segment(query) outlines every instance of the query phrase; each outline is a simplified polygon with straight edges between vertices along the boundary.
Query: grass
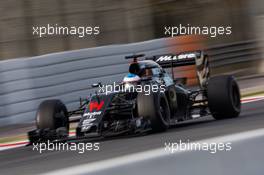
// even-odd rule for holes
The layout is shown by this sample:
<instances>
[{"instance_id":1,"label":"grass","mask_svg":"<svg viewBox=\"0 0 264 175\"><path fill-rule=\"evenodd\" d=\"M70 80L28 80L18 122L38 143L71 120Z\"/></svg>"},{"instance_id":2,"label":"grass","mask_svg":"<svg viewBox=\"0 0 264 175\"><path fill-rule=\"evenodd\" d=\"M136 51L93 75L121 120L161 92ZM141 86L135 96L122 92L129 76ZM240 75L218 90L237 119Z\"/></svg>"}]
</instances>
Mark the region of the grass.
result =
<instances>
[{"instance_id":1,"label":"grass","mask_svg":"<svg viewBox=\"0 0 264 175\"><path fill-rule=\"evenodd\" d=\"M0 138L0 144L8 143L11 142L15 142L27 140L27 134L20 134L22 135L17 135L13 136ZM73 128L71 128L70 131L71 132L75 131L75 129Z\"/></svg>"},{"instance_id":2,"label":"grass","mask_svg":"<svg viewBox=\"0 0 264 175\"><path fill-rule=\"evenodd\" d=\"M20 135L8 137L0 138L0 144L3 143L14 142L17 141L15 142L20 141L27 140L27 136L25 133L24 135Z\"/></svg>"},{"instance_id":3,"label":"grass","mask_svg":"<svg viewBox=\"0 0 264 175\"><path fill-rule=\"evenodd\" d=\"M261 91L257 92L245 93L241 95L243 99L245 97L250 97L259 95L263 95L264 97L264 91Z\"/></svg>"}]
</instances>

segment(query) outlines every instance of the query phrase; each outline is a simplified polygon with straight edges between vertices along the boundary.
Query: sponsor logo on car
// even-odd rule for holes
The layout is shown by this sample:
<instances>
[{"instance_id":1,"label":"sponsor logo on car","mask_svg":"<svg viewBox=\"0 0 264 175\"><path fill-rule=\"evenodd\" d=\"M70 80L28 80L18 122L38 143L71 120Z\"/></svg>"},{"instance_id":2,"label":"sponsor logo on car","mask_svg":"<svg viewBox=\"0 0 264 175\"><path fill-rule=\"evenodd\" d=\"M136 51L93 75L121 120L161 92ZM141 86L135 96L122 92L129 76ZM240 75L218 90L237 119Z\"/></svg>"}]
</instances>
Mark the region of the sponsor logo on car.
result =
<instances>
[{"instance_id":1,"label":"sponsor logo on car","mask_svg":"<svg viewBox=\"0 0 264 175\"><path fill-rule=\"evenodd\" d=\"M98 111L96 112L90 112L84 113L83 117L91 118L95 118L97 115L101 115L102 111Z\"/></svg>"},{"instance_id":2,"label":"sponsor logo on car","mask_svg":"<svg viewBox=\"0 0 264 175\"><path fill-rule=\"evenodd\" d=\"M100 111L104 104L104 101L100 101L100 103L99 103L96 101L91 101L89 105L89 109L91 113L95 108L97 111Z\"/></svg>"},{"instance_id":3,"label":"sponsor logo on car","mask_svg":"<svg viewBox=\"0 0 264 175\"><path fill-rule=\"evenodd\" d=\"M156 61L157 62L172 61L172 60L174 61L186 59L192 59L196 57L196 54L194 53L185 53L187 54L172 55L164 55L159 57Z\"/></svg>"},{"instance_id":4,"label":"sponsor logo on car","mask_svg":"<svg viewBox=\"0 0 264 175\"><path fill-rule=\"evenodd\" d=\"M96 119L97 118L90 118L83 120L83 125L87 125L88 123L88 125Z\"/></svg>"}]
</instances>

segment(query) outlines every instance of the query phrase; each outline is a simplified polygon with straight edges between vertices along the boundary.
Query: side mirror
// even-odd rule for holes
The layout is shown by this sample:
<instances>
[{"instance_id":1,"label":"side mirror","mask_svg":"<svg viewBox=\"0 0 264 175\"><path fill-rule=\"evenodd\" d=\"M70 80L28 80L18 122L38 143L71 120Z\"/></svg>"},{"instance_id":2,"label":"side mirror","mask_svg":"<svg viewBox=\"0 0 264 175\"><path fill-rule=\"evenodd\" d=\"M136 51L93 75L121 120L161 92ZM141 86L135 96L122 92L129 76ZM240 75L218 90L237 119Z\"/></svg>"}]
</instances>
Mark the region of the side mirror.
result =
<instances>
[{"instance_id":1,"label":"side mirror","mask_svg":"<svg viewBox=\"0 0 264 175\"><path fill-rule=\"evenodd\" d=\"M96 83L93 83L92 86L91 84L92 88L96 88L102 86L102 83L100 82Z\"/></svg>"}]
</instances>

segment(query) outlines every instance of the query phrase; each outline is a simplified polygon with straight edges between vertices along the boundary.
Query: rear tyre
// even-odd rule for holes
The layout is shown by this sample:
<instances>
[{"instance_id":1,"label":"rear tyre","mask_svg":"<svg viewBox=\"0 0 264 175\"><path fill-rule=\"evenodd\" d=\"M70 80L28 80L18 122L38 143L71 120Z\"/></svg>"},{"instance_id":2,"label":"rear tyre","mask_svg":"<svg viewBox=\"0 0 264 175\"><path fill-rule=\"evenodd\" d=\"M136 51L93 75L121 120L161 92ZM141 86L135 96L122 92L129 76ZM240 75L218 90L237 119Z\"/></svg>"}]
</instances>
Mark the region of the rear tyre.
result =
<instances>
[{"instance_id":1,"label":"rear tyre","mask_svg":"<svg viewBox=\"0 0 264 175\"><path fill-rule=\"evenodd\" d=\"M48 100L44 101L40 104L37 112L36 121L37 128L43 130L52 130L58 132L56 133L61 133L63 132L64 137L66 132L66 135L68 135L69 129L69 121L67 109L65 105L59 100Z\"/></svg>"},{"instance_id":2,"label":"rear tyre","mask_svg":"<svg viewBox=\"0 0 264 175\"><path fill-rule=\"evenodd\" d=\"M151 93L150 95L146 95L143 93L139 93L137 97L137 105L138 115L142 117L150 120L151 126L153 132L160 132L165 131L169 127L170 115L170 110L168 102L166 97L164 93Z\"/></svg>"},{"instance_id":3,"label":"rear tyre","mask_svg":"<svg viewBox=\"0 0 264 175\"><path fill-rule=\"evenodd\" d=\"M209 79L207 90L208 100L208 105L213 117L216 119L224 119L238 117L240 113L241 109L240 93L238 85L236 81L233 76L225 75L224 76L220 76L212 77Z\"/></svg>"}]
</instances>

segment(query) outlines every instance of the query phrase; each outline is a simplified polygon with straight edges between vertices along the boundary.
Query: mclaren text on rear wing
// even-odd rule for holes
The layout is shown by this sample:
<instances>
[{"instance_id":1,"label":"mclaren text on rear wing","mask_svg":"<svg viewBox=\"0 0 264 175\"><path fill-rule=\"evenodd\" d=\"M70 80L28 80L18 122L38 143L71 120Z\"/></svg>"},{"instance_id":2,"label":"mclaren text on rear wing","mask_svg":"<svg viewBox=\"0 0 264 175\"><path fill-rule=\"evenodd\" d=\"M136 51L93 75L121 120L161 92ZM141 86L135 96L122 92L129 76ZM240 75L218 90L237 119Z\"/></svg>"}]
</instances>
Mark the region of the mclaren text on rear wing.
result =
<instances>
[{"instance_id":1,"label":"mclaren text on rear wing","mask_svg":"<svg viewBox=\"0 0 264 175\"><path fill-rule=\"evenodd\" d=\"M203 52L201 51L195 51L191 52L184 52L177 54L170 54L156 55L152 57L148 58L154 61L164 68L173 67L183 66L188 65L195 65L197 59L201 58L203 56Z\"/></svg>"}]
</instances>

